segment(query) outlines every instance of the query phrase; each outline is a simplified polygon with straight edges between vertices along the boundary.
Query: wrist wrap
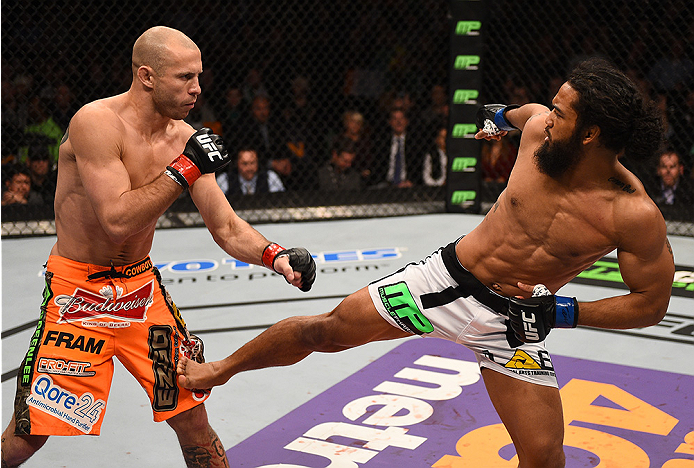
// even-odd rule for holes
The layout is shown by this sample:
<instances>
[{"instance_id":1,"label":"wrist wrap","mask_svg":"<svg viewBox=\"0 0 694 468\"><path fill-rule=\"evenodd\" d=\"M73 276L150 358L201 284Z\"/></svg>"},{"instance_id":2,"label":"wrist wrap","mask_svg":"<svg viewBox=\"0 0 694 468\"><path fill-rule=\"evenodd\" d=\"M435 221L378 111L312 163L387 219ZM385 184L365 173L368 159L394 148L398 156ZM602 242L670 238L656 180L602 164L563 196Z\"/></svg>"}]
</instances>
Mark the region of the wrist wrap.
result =
<instances>
[{"instance_id":1,"label":"wrist wrap","mask_svg":"<svg viewBox=\"0 0 694 468\"><path fill-rule=\"evenodd\" d=\"M274 266L274 261L278 253L286 249L283 247L275 243L270 243L264 249L261 257L262 263L264 266L273 271L275 271Z\"/></svg>"},{"instance_id":2,"label":"wrist wrap","mask_svg":"<svg viewBox=\"0 0 694 468\"><path fill-rule=\"evenodd\" d=\"M510 131L517 130L517 128L509 123L505 118L505 112L511 109L518 108L518 105L509 105L502 108L497 111L494 116L494 121L495 125L500 129L498 130L506 131Z\"/></svg>"},{"instance_id":3,"label":"wrist wrap","mask_svg":"<svg viewBox=\"0 0 694 468\"><path fill-rule=\"evenodd\" d=\"M171 162L167 169L169 171L168 175L185 188L189 188L202 174L199 168L185 155L181 154Z\"/></svg>"},{"instance_id":4,"label":"wrist wrap","mask_svg":"<svg viewBox=\"0 0 694 468\"><path fill-rule=\"evenodd\" d=\"M554 328L574 328L577 326L578 316L578 304L574 297L555 296L555 321Z\"/></svg>"}]
</instances>

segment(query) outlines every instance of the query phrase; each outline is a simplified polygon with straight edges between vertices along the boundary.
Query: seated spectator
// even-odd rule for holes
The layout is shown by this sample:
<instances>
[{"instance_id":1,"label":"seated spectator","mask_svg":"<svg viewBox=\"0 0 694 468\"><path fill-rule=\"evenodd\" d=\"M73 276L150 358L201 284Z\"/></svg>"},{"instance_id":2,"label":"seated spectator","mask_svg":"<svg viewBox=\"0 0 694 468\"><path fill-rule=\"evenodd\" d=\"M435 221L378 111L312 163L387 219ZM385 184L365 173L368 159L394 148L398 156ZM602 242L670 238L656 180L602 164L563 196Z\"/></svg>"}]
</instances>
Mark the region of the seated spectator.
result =
<instances>
[{"instance_id":1,"label":"seated spectator","mask_svg":"<svg viewBox=\"0 0 694 468\"><path fill-rule=\"evenodd\" d=\"M651 183L647 185L647 191L666 217L680 217L677 215L687 212L691 213L694 206L694 193L692 189L691 181L684 177L684 167L677 153L670 149L666 149L660 154L656 173L656 177L651 179Z\"/></svg>"},{"instance_id":2,"label":"seated spectator","mask_svg":"<svg viewBox=\"0 0 694 468\"><path fill-rule=\"evenodd\" d=\"M55 194L57 179L57 172L51 167L49 150L46 146L29 146L27 167L31 178L31 192L38 194L41 198L44 204L53 205Z\"/></svg>"},{"instance_id":3,"label":"seated spectator","mask_svg":"<svg viewBox=\"0 0 694 468\"><path fill-rule=\"evenodd\" d=\"M405 188L422 183L422 162L421 141L408 130L409 121L405 112L401 109L396 108L390 111L389 128L380 135L375 136L375 155L372 168L372 185L379 187L391 187Z\"/></svg>"},{"instance_id":4,"label":"seated spectator","mask_svg":"<svg viewBox=\"0 0 694 468\"><path fill-rule=\"evenodd\" d=\"M362 184L362 180L360 175L352 166L356 156L354 146L348 141L342 140L332 150L332 156L330 161L318 170L318 175L319 189L326 191L360 190Z\"/></svg>"},{"instance_id":5,"label":"seated spectator","mask_svg":"<svg viewBox=\"0 0 694 468\"><path fill-rule=\"evenodd\" d=\"M256 150L260 166L264 169L270 168L278 172L280 163L275 163L276 155L284 134L279 118L273 114L270 99L263 95L255 97L251 103L249 115L244 120L240 129L239 138L241 138L249 145Z\"/></svg>"},{"instance_id":6,"label":"seated spectator","mask_svg":"<svg viewBox=\"0 0 694 468\"><path fill-rule=\"evenodd\" d=\"M364 116L359 112L351 110L344 113L343 118L343 130L341 134L335 137L330 147L337 145L342 145L346 142L341 140L349 140L354 147L355 154L355 158L352 165L362 177L363 181L367 181L371 174L372 159L372 155L368 130L365 125Z\"/></svg>"},{"instance_id":7,"label":"seated spectator","mask_svg":"<svg viewBox=\"0 0 694 468\"><path fill-rule=\"evenodd\" d=\"M236 166L230 165L228 170L218 175L217 180L218 184L225 194L230 195L240 194L249 195L261 193L283 192L285 189L278 175L273 170L266 170L259 168L258 158L256 150L246 147L238 152L237 157Z\"/></svg>"},{"instance_id":8,"label":"seated spectator","mask_svg":"<svg viewBox=\"0 0 694 468\"><path fill-rule=\"evenodd\" d=\"M233 85L227 89L225 96L224 104L219 114L220 121L222 128L222 135L227 146L233 151L238 150L239 140L244 136L241 134L243 122L249 112L243 99L240 87Z\"/></svg>"},{"instance_id":9,"label":"seated spectator","mask_svg":"<svg viewBox=\"0 0 694 468\"><path fill-rule=\"evenodd\" d=\"M434 141L430 150L425 156L423 166L423 180L425 185L430 186L444 186L446 179L448 158L446 151L446 144L447 128L440 128L436 131Z\"/></svg>"},{"instance_id":10,"label":"seated spectator","mask_svg":"<svg viewBox=\"0 0 694 468\"><path fill-rule=\"evenodd\" d=\"M31 179L29 171L25 165L21 164L15 164L8 167L6 173L2 175L5 177L5 190L2 195L1 206L16 205L41 205L43 202L42 198L36 193L31 191Z\"/></svg>"}]
</instances>

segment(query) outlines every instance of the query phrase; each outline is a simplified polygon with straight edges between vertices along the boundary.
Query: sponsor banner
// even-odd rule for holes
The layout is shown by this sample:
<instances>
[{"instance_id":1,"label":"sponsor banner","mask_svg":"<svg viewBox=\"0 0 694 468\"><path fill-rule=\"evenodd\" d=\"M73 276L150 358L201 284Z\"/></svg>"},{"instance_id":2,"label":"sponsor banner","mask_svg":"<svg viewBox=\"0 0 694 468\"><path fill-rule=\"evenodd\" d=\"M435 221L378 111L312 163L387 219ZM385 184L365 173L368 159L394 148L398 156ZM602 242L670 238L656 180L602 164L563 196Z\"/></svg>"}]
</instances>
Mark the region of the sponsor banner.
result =
<instances>
[{"instance_id":1,"label":"sponsor banner","mask_svg":"<svg viewBox=\"0 0 694 468\"><path fill-rule=\"evenodd\" d=\"M362 467L455 467L515 468L518 462L510 439L489 399L473 354L463 346L437 339L410 340L226 452L234 466L260 468L322 468L327 466ZM615 466L644 467L685 467L694 463L694 406L690 402L694 376L656 371L559 356L553 356L564 407L567 467Z\"/></svg>"}]
</instances>

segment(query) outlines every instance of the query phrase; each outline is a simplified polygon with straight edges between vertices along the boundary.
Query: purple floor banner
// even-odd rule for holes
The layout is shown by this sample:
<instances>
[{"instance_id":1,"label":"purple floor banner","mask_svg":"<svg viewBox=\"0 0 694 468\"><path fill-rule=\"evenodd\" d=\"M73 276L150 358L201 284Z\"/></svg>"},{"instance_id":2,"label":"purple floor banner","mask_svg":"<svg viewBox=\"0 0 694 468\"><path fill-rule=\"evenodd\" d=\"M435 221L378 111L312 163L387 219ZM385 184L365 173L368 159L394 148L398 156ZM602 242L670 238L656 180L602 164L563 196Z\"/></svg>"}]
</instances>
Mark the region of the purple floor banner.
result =
<instances>
[{"instance_id":1,"label":"purple floor banner","mask_svg":"<svg viewBox=\"0 0 694 468\"><path fill-rule=\"evenodd\" d=\"M259 468L349 468L373 467L424 468L516 468L518 461L510 439L490 401L473 354L463 346L437 339L416 339L407 341L382 357L227 451L231 466ZM694 468L694 376L624 366L560 356L552 356L564 407L566 468L590 467L609 468ZM538 364L519 355L516 363L531 369Z\"/></svg>"}]
</instances>

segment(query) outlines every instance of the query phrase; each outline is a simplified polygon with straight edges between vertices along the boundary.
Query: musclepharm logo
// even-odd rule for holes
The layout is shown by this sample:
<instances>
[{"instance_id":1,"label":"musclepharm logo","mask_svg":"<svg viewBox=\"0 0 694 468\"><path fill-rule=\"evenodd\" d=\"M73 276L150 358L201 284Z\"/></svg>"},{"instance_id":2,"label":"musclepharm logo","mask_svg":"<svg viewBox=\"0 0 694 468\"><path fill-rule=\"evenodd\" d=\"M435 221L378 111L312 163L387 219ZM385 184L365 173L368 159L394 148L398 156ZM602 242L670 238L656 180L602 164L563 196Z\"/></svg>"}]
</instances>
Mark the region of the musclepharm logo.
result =
<instances>
[{"instance_id":1,"label":"musclepharm logo","mask_svg":"<svg viewBox=\"0 0 694 468\"><path fill-rule=\"evenodd\" d=\"M455 30L456 35L479 36L481 26L481 22L477 21L458 21L456 25L456 32Z\"/></svg>"},{"instance_id":2,"label":"musclepharm logo","mask_svg":"<svg viewBox=\"0 0 694 468\"><path fill-rule=\"evenodd\" d=\"M477 70L480 63L480 56L476 55L458 55L455 60L454 65L454 70Z\"/></svg>"},{"instance_id":3,"label":"musclepharm logo","mask_svg":"<svg viewBox=\"0 0 694 468\"><path fill-rule=\"evenodd\" d=\"M32 387L31 393L25 401L30 405L57 418L87 434L91 432L93 424L97 422L105 406L105 402L101 400L95 400L92 394L87 392L79 397L55 384L49 375L43 375L36 379Z\"/></svg>"},{"instance_id":4,"label":"musclepharm logo","mask_svg":"<svg viewBox=\"0 0 694 468\"><path fill-rule=\"evenodd\" d=\"M474 202L476 198L476 191L454 191L451 197L451 204L456 205L460 205L463 207L468 207L475 203Z\"/></svg>"},{"instance_id":5,"label":"musclepharm logo","mask_svg":"<svg viewBox=\"0 0 694 468\"><path fill-rule=\"evenodd\" d=\"M209 135L205 134L196 136L196 138L203 148L209 152L207 154L210 161L214 161L214 158L223 159L219 151L217 146L213 143Z\"/></svg>"},{"instance_id":6,"label":"musclepharm logo","mask_svg":"<svg viewBox=\"0 0 694 468\"><path fill-rule=\"evenodd\" d=\"M453 138L462 138L473 139L478 130L476 124L455 124L453 128L452 135Z\"/></svg>"},{"instance_id":7,"label":"musclepharm logo","mask_svg":"<svg viewBox=\"0 0 694 468\"><path fill-rule=\"evenodd\" d=\"M474 172L477 164L477 158L471 157L457 157L453 159L451 171L456 172Z\"/></svg>"},{"instance_id":8,"label":"musclepharm logo","mask_svg":"<svg viewBox=\"0 0 694 468\"><path fill-rule=\"evenodd\" d=\"M453 101L454 104L468 104L477 105L477 99L479 96L479 91L475 89L459 89L454 92Z\"/></svg>"}]
</instances>

